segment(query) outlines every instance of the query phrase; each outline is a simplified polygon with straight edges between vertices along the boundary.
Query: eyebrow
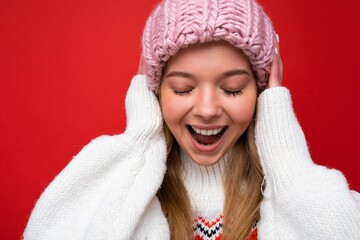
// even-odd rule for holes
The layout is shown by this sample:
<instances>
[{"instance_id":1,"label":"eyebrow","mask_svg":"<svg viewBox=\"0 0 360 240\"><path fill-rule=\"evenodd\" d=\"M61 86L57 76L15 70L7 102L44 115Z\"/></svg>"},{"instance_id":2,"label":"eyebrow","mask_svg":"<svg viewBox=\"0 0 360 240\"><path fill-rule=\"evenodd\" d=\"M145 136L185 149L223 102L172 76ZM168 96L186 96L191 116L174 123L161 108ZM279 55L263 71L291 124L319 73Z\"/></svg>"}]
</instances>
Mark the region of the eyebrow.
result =
<instances>
[{"instance_id":1,"label":"eyebrow","mask_svg":"<svg viewBox=\"0 0 360 240\"><path fill-rule=\"evenodd\" d=\"M251 76L251 75L248 71L241 69L237 69L233 70L227 71L223 73L223 77L229 77L239 75L247 75ZM186 72L177 71L174 71L169 73L165 76L165 78L176 77L193 78L195 77L191 74Z\"/></svg>"},{"instance_id":2,"label":"eyebrow","mask_svg":"<svg viewBox=\"0 0 360 240\"><path fill-rule=\"evenodd\" d=\"M247 75L251 76L251 74L247 71L243 69L239 69L235 70L232 70L228 71L223 74L225 77L229 77L239 75Z\"/></svg>"},{"instance_id":3,"label":"eyebrow","mask_svg":"<svg viewBox=\"0 0 360 240\"><path fill-rule=\"evenodd\" d=\"M193 78L193 75L189 73L186 72L174 71L169 73L165 76L165 78L176 77L192 78Z\"/></svg>"}]
</instances>

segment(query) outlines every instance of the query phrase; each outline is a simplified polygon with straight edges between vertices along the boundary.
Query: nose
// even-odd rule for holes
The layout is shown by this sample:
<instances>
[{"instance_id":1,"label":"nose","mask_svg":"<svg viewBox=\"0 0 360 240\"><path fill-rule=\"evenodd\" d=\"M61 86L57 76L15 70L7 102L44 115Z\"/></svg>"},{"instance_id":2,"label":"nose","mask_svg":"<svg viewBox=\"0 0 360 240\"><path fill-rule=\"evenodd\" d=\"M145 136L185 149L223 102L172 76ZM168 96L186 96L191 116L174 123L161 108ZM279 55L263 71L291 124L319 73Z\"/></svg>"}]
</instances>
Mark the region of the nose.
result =
<instances>
[{"instance_id":1,"label":"nose","mask_svg":"<svg viewBox=\"0 0 360 240\"><path fill-rule=\"evenodd\" d=\"M197 93L196 94L196 102L194 103L193 112L194 115L200 118L204 121L209 122L216 119L217 118L221 115L223 110L221 106L219 97L216 89L213 89L210 87L203 89L198 89Z\"/></svg>"}]
</instances>

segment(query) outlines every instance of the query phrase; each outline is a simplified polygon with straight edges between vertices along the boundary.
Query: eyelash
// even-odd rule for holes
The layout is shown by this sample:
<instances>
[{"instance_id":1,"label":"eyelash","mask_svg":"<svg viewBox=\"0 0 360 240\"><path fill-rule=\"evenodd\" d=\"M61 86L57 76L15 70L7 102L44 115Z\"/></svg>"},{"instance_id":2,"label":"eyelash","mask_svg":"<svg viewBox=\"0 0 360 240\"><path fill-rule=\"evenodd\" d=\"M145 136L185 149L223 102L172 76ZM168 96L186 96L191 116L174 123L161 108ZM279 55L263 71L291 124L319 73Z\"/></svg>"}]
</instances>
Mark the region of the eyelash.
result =
<instances>
[{"instance_id":1,"label":"eyelash","mask_svg":"<svg viewBox=\"0 0 360 240\"><path fill-rule=\"evenodd\" d=\"M173 90L173 91L176 95L180 95L181 96L189 94L191 91L191 89L183 91L181 91Z\"/></svg>"},{"instance_id":2,"label":"eyelash","mask_svg":"<svg viewBox=\"0 0 360 240\"><path fill-rule=\"evenodd\" d=\"M241 90L232 91L224 89L223 91L228 95L232 96L236 96L243 93L243 91Z\"/></svg>"},{"instance_id":3,"label":"eyelash","mask_svg":"<svg viewBox=\"0 0 360 240\"><path fill-rule=\"evenodd\" d=\"M241 90L232 91L224 89L223 91L226 92L224 93L230 96L236 96L243 93L243 91ZM173 90L173 91L176 95L180 95L181 96L186 95L190 93L192 89L187 90L183 91Z\"/></svg>"}]
</instances>

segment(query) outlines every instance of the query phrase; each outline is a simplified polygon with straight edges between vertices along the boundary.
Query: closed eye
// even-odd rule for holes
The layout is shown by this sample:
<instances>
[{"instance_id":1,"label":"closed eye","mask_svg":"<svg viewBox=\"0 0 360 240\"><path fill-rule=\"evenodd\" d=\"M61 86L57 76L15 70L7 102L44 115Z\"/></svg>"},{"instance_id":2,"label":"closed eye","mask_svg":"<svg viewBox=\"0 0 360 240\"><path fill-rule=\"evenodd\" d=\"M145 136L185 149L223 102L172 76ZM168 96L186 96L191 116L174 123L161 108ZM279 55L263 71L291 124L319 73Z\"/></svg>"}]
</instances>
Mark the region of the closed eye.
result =
<instances>
[{"instance_id":1,"label":"closed eye","mask_svg":"<svg viewBox=\"0 0 360 240\"><path fill-rule=\"evenodd\" d=\"M181 96L189 94L192 90L193 89L181 90L177 90L173 89L173 91L176 95L180 95Z\"/></svg>"},{"instance_id":2,"label":"closed eye","mask_svg":"<svg viewBox=\"0 0 360 240\"><path fill-rule=\"evenodd\" d=\"M236 96L243 93L242 89L236 90L230 90L224 89L222 90L226 93L225 94L232 96Z\"/></svg>"}]
</instances>

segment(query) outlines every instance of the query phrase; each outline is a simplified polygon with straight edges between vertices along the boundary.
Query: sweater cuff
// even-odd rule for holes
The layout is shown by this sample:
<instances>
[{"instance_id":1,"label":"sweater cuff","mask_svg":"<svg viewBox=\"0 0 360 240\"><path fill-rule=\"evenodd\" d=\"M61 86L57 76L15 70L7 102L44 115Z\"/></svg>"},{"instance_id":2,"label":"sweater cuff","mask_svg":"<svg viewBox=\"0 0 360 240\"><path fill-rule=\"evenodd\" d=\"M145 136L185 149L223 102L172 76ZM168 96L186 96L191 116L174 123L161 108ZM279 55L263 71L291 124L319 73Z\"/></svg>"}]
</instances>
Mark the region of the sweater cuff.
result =
<instances>
[{"instance_id":1,"label":"sweater cuff","mask_svg":"<svg viewBox=\"0 0 360 240\"><path fill-rule=\"evenodd\" d=\"M266 90L259 96L258 100L255 133L255 139L260 159L267 182L268 187L273 191L279 191L283 188L293 183L295 179L311 172L315 165L312 161L310 156L304 135L294 113L290 94L288 89L284 87L274 87Z\"/></svg>"},{"instance_id":2,"label":"sweater cuff","mask_svg":"<svg viewBox=\"0 0 360 240\"><path fill-rule=\"evenodd\" d=\"M148 88L146 76L142 75L134 76L128 89L125 101L126 113L126 117L127 121L126 130L127 135L133 136L135 140L139 139L142 141L156 137L162 133L162 126L163 120L159 102L155 94Z\"/></svg>"}]
</instances>

